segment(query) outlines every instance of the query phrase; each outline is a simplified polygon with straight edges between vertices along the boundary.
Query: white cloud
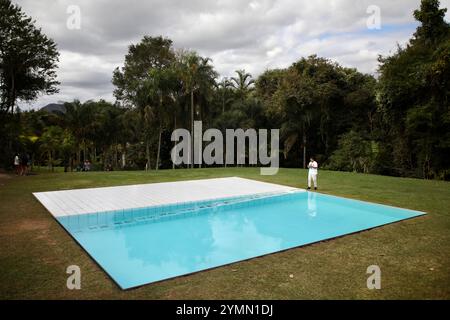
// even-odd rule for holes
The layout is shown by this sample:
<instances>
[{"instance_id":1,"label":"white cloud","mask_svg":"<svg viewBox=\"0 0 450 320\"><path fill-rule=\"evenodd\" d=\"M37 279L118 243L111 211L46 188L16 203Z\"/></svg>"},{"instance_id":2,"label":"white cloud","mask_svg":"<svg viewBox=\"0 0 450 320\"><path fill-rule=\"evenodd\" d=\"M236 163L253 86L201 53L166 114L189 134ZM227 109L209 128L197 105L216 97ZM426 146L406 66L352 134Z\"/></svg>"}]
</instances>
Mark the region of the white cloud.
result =
<instances>
[{"instance_id":1,"label":"white cloud","mask_svg":"<svg viewBox=\"0 0 450 320\"><path fill-rule=\"evenodd\" d=\"M215 0L168 1L164 0L141 1L137 0L65 0L53 1L17 0L27 14L33 17L46 34L55 40L61 53L60 66L58 72L61 92L57 95L41 98L30 106L40 107L50 102L77 98L81 100L104 98L113 101L111 78L114 68L122 64L129 44L138 42L144 35L162 35L173 39L175 47L195 49L201 54L212 58L217 71L223 76L232 76L235 70L244 68L256 76L267 68L286 67L303 56L314 54L331 59L345 66L358 68L362 72L375 73L379 54L386 55L399 44L404 44L416 29L412 11L420 6L420 0L377 0L318 0L314 1L302 0ZM81 8L82 22L80 30L67 30L66 25L67 14L66 10L69 5L77 5ZM381 11L381 30L368 30L366 24L369 15L366 11L369 5L378 5ZM441 0L441 7L448 7L450 0ZM447 11L447 21L450 16Z\"/></svg>"}]
</instances>

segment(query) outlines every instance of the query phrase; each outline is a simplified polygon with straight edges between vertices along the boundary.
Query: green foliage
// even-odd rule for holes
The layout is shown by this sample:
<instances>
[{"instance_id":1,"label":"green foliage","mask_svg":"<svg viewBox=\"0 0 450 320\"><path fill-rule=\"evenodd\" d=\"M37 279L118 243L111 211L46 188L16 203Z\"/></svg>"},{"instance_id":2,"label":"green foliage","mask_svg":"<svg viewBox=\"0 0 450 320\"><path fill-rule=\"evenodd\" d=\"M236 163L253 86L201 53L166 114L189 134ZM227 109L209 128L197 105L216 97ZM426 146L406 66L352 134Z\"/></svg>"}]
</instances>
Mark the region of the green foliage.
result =
<instances>
[{"instance_id":1,"label":"green foliage","mask_svg":"<svg viewBox=\"0 0 450 320\"><path fill-rule=\"evenodd\" d=\"M281 129L281 137L284 144L284 154L286 162L298 165L301 161L289 160L293 158L303 159L303 166L308 156L315 156L322 162L326 162L330 153L338 146L336 137L346 132L352 128L361 132L371 132L374 122L373 115L376 109L374 92L375 80L372 76L362 74L353 69L344 68L328 60L314 56L299 60L287 69L268 71L261 75L256 84L256 92L262 100L265 107L265 111L271 122L277 124Z\"/></svg>"},{"instance_id":2,"label":"green foliage","mask_svg":"<svg viewBox=\"0 0 450 320\"><path fill-rule=\"evenodd\" d=\"M40 143L41 150L48 154L47 164L52 171L55 165L60 165L61 161L57 156L58 149L62 147L64 138L63 137L63 129L58 126L50 126L45 128L43 133L40 139L41 145Z\"/></svg>"},{"instance_id":3,"label":"green foliage","mask_svg":"<svg viewBox=\"0 0 450 320\"><path fill-rule=\"evenodd\" d=\"M422 44L435 46L438 42L444 38L448 37L449 27L448 23L444 21L445 14L447 10L446 8L441 9L439 8L440 4L440 0L422 0L421 3L420 9L414 11L414 18L422 24L417 28L417 29L411 42L415 45L415 42L422 42Z\"/></svg>"},{"instance_id":4,"label":"green foliage","mask_svg":"<svg viewBox=\"0 0 450 320\"><path fill-rule=\"evenodd\" d=\"M237 70L234 78L217 80L218 75L210 59L188 50L174 50L172 40L159 36L145 36L137 43L129 46L123 66L114 70L112 80L117 103L113 104L103 101L72 102L65 105L67 113L58 115L42 112L0 113L0 146L4 152L0 154L0 160L5 167L10 167L13 152L28 151L38 163L55 163L57 158L68 170L89 159L98 168L170 168L171 130L178 128L192 130L193 122L201 119L204 130L214 127L223 131L228 128L280 128L283 156L280 165L290 167L305 166L307 158L314 156L321 166L341 170L427 178L448 179L450 170L450 112L449 108L450 72L450 26L444 19L446 9L440 9L438 0L422 0L420 8L413 13L420 24L409 43L390 56L379 58L379 79L314 55L302 58L285 69L267 70L256 79L244 70ZM57 55L54 43L34 27L34 23L21 12L20 8L3 0L1 9L4 14L0 23L2 78L2 104L4 110L11 110L16 99L32 99L38 92L51 93L55 90L54 71ZM40 53L21 66L24 51ZM56 128L60 128L61 140L56 139ZM12 91L11 74L17 75ZM28 71L21 76L17 73L19 69Z\"/></svg>"},{"instance_id":5,"label":"green foliage","mask_svg":"<svg viewBox=\"0 0 450 320\"><path fill-rule=\"evenodd\" d=\"M385 128L383 138L392 151L393 161L399 168L399 175L412 175L425 178L437 178L445 176L444 172L450 167L450 162L447 155L450 154L450 124L448 120L449 107L450 41L450 25L443 20L446 9L439 9L439 0L423 0L420 9L414 12L414 17L421 23L409 44L405 48L401 48L392 56L380 59L380 75L378 87L379 109Z\"/></svg>"},{"instance_id":6,"label":"green foliage","mask_svg":"<svg viewBox=\"0 0 450 320\"><path fill-rule=\"evenodd\" d=\"M112 81L115 86L114 94L117 99L126 105L144 107L147 103L147 95L145 91L149 74L152 70L159 69L163 69L171 65L175 58L172 46L172 42L170 39L161 37L153 37L145 36L139 43L130 45L127 55L125 57L125 62L123 68L116 68L114 72Z\"/></svg>"},{"instance_id":7,"label":"green foliage","mask_svg":"<svg viewBox=\"0 0 450 320\"><path fill-rule=\"evenodd\" d=\"M239 99L244 100L248 95L254 88L253 86L255 82L252 78L251 74L246 72L243 68L242 70L236 70L235 72L237 73L237 77L232 77L230 82L232 87L234 88Z\"/></svg>"},{"instance_id":8,"label":"green foliage","mask_svg":"<svg viewBox=\"0 0 450 320\"><path fill-rule=\"evenodd\" d=\"M0 0L0 7L0 137L0 165L10 169L14 153L24 150L27 146L27 142L23 143L19 137L23 134L21 126L21 114L12 114L17 110L16 105L17 100L26 101L34 100L40 93L51 94L57 92L56 69L59 55L54 42L46 36L35 26L35 22L23 12L19 6L12 3L8 0Z\"/></svg>"},{"instance_id":9,"label":"green foliage","mask_svg":"<svg viewBox=\"0 0 450 320\"><path fill-rule=\"evenodd\" d=\"M372 172L372 168L378 152L378 146L375 142L363 138L355 131L351 130L340 137L337 150L332 155L326 168L334 170L350 171L364 173Z\"/></svg>"},{"instance_id":10,"label":"green foliage","mask_svg":"<svg viewBox=\"0 0 450 320\"><path fill-rule=\"evenodd\" d=\"M35 22L23 12L21 8L17 5L12 4L9 0L1 0L0 6L0 112L14 111L15 105L17 100L28 101L34 100L39 93L52 94L57 92L56 69L59 55L55 43L45 35L35 26Z\"/></svg>"}]
</instances>

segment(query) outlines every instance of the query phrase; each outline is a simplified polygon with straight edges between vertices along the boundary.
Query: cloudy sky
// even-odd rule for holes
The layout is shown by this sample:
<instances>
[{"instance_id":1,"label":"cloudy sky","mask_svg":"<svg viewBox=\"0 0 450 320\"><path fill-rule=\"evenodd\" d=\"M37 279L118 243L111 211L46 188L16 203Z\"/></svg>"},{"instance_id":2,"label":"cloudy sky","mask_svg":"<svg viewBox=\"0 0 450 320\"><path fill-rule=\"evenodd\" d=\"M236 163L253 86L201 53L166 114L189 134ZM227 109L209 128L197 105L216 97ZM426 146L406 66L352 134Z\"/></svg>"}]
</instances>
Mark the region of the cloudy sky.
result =
<instances>
[{"instance_id":1,"label":"cloudy sky","mask_svg":"<svg viewBox=\"0 0 450 320\"><path fill-rule=\"evenodd\" d=\"M235 69L244 69L256 76L266 69L288 66L301 57L314 54L331 59L345 66L358 68L362 72L375 74L377 67L377 56L392 53L398 44L405 44L414 31L417 25L412 16L412 11L420 5L420 0L251 0L146 0L12 0L22 7L24 11L35 19L38 26L57 43L61 55L57 79L61 82L60 93L52 96L43 96L33 103L20 105L25 109L41 107L51 102L96 99L103 98L113 102L111 78L113 70L122 64L129 45L137 42L145 35L162 35L173 39L175 48L194 49L202 55L212 58L214 66L221 76L232 76ZM74 22L74 6L80 13L80 28L73 28ZM376 7L380 13L380 29L375 23ZM441 0L441 7L449 7L450 0ZM450 17L447 11L447 22Z\"/></svg>"}]
</instances>

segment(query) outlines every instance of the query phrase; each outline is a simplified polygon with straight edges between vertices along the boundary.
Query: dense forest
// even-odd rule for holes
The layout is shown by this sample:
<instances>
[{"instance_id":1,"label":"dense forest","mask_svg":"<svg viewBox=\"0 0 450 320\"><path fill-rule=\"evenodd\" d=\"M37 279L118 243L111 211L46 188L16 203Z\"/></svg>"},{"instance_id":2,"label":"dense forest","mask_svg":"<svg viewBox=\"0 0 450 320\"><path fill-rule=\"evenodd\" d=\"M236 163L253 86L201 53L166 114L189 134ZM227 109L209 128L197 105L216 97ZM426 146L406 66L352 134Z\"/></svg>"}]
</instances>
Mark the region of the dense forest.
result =
<instances>
[{"instance_id":1,"label":"dense forest","mask_svg":"<svg viewBox=\"0 0 450 320\"><path fill-rule=\"evenodd\" d=\"M93 170L131 170L175 168L170 158L172 131L177 128L191 129L194 120L202 120L204 129L280 128L280 167L305 167L305 161L311 156L317 158L320 168L432 179L450 179L450 112L449 108L450 42L450 26L444 19L446 9L441 9L438 0L422 0L421 5L413 14L419 25L407 45L398 48L393 55L379 58L379 68L375 77L317 56L302 57L285 69L267 70L255 78L244 70L237 70L233 78L221 78L214 68L213 61L192 51L176 49L172 41L164 36L145 36L139 43L130 45L123 66L113 71L112 80L116 101L73 101L64 104L64 112L22 111L17 107L17 101L31 101L42 93L49 94L57 92L56 69L58 54L55 43L40 31L19 7L7 1L1 1L0 48L1 78L0 109L0 166L11 169L15 153L28 153L34 166L63 167L68 171L74 170L86 160L91 161Z\"/></svg>"}]
</instances>

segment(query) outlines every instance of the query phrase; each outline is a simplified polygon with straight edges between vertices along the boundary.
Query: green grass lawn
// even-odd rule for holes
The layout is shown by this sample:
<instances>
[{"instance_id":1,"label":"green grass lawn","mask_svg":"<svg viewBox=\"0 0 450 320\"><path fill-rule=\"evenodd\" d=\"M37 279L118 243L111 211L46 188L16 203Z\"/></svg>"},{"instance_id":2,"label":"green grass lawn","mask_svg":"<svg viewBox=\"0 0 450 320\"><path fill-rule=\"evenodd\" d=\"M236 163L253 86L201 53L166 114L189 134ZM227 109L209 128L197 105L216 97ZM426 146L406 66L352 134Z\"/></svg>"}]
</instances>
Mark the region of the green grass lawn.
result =
<instances>
[{"instance_id":1,"label":"green grass lawn","mask_svg":"<svg viewBox=\"0 0 450 320\"><path fill-rule=\"evenodd\" d=\"M320 192L424 211L427 215L355 234L242 262L125 291L120 290L106 274L72 239L33 196L31 192L106 186L231 176L237 176L304 188L306 180L306 171L298 169L281 169L276 176L260 176L257 168L222 168L217 169L165 170L157 172L126 172L46 173L42 171L37 175L22 177L0 174L0 298L5 299L86 299L241 299L450 299L450 183L445 182L326 171L320 171L319 182ZM66 267L73 264L80 266L82 274L82 289L70 291L66 287ZM382 290L368 290L366 286L366 268L374 264L380 266L382 274Z\"/></svg>"}]
</instances>

